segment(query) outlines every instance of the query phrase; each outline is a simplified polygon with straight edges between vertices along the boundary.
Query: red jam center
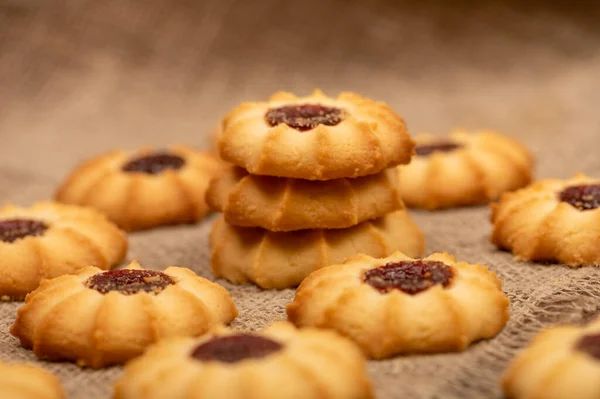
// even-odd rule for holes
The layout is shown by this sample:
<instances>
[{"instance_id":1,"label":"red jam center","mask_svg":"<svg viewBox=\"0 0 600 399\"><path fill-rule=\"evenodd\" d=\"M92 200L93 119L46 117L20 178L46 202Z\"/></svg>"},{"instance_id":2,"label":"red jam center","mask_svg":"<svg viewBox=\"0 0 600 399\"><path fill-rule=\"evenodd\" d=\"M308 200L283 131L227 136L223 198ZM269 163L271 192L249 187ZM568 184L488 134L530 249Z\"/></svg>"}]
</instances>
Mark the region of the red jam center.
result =
<instances>
[{"instance_id":1,"label":"red jam center","mask_svg":"<svg viewBox=\"0 0 600 399\"><path fill-rule=\"evenodd\" d=\"M599 360L600 360L600 334L595 334L591 335L586 335L579 339L575 347L578 350L584 352L589 355Z\"/></svg>"},{"instance_id":2,"label":"red jam center","mask_svg":"<svg viewBox=\"0 0 600 399\"><path fill-rule=\"evenodd\" d=\"M593 185L581 185L569 187L560 192L559 197L561 201L565 202L582 211L595 209L600 207L600 184L595 184Z\"/></svg>"},{"instance_id":3,"label":"red jam center","mask_svg":"<svg viewBox=\"0 0 600 399\"><path fill-rule=\"evenodd\" d=\"M306 131L314 128L321 124L328 126L334 126L341 122L344 118L344 111L338 108L312 104L297 105L285 106L277 108L269 109L265 116L267 123L271 126L275 126L284 123L291 127L300 131Z\"/></svg>"},{"instance_id":4,"label":"red jam center","mask_svg":"<svg viewBox=\"0 0 600 399\"><path fill-rule=\"evenodd\" d=\"M11 243L17 240L30 236L41 236L48 228L48 226L42 222L28 219L12 219L8 220L4 220L0 221L0 241Z\"/></svg>"},{"instance_id":5,"label":"red jam center","mask_svg":"<svg viewBox=\"0 0 600 399\"><path fill-rule=\"evenodd\" d=\"M233 363L247 359L259 359L267 356L282 349L283 345L279 343L263 337L249 334L238 334L227 336L214 338L202 344L195 348L191 355L194 358L201 361L217 361L227 363Z\"/></svg>"},{"instance_id":6,"label":"red jam center","mask_svg":"<svg viewBox=\"0 0 600 399\"><path fill-rule=\"evenodd\" d=\"M406 261L389 263L381 267L369 270L364 274L363 281L384 294L394 289L400 290L408 294L413 295L423 291L435 285L441 285L446 288L450 283L454 275L453 271L450 267L443 263L438 261Z\"/></svg>"},{"instance_id":7,"label":"red jam center","mask_svg":"<svg viewBox=\"0 0 600 399\"><path fill-rule=\"evenodd\" d=\"M169 285L176 283L171 277L159 271L132 269L123 269L121 270L113 270L97 274L86 280L85 285L89 288L93 289L103 294L113 291L118 291L125 295L131 295L143 291L154 294L158 294Z\"/></svg>"},{"instance_id":8,"label":"red jam center","mask_svg":"<svg viewBox=\"0 0 600 399\"><path fill-rule=\"evenodd\" d=\"M184 166L185 160L178 156L167 153L156 153L153 154L133 159L125 164L122 168L123 171L128 172L138 172L150 174L158 174L168 169L177 170Z\"/></svg>"},{"instance_id":9,"label":"red jam center","mask_svg":"<svg viewBox=\"0 0 600 399\"><path fill-rule=\"evenodd\" d=\"M440 141L429 144L419 145L418 144L415 148L416 155L421 156L428 156L435 152L450 152L458 149L463 146L460 144L448 141Z\"/></svg>"}]
</instances>

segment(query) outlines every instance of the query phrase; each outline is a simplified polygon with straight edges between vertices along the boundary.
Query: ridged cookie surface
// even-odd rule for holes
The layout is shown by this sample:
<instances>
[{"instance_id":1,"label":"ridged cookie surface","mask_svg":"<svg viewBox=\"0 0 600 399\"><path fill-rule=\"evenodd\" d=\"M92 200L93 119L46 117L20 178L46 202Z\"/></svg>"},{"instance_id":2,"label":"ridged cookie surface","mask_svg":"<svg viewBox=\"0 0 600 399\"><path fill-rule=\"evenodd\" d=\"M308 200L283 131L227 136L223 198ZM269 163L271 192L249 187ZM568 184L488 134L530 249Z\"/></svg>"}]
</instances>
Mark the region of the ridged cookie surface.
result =
<instances>
[{"instance_id":1,"label":"ridged cookie surface","mask_svg":"<svg viewBox=\"0 0 600 399\"><path fill-rule=\"evenodd\" d=\"M197 222L210 212L204 198L210 181L222 167L222 163L212 155L181 146L176 146L165 150L142 149L135 151L117 151L95 157L80 166L69 176L56 193L56 199L61 202L93 207L104 213L112 220L127 231L132 231L152 228L157 226Z\"/></svg>"},{"instance_id":2,"label":"ridged cookie surface","mask_svg":"<svg viewBox=\"0 0 600 399\"><path fill-rule=\"evenodd\" d=\"M454 257L447 254L435 254L419 260L397 252L387 258L377 259L361 254L346 260L344 264L330 266L317 271L308 276L297 289L295 299L287 308L288 319L299 327L311 327L333 329L355 341L369 357L379 359L401 354L461 351L474 341L494 337L505 325L509 316L508 309L509 301L502 291L500 281L495 274L482 265L457 262Z\"/></svg>"},{"instance_id":3,"label":"ridged cookie surface","mask_svg":"<svg viewBox=\"0 0 600 399\"><path fill-rule=\"evenodd\" d=\"M243 168L231 167L220 178L213 180L207 193L207 201L210 207L224 214L225 221L230 224L243 227L259 227L272 231L291 231L307 229L334 229L351 227L363 221L376 218L404 207L397 189L397 174L393 167L377 174L353 179L336 179L323 182L297 179L250 175Z\"/></svg>"},{"instance_id":4,"label":"ridged cookie surface","mask_svg":"<svg viewBox=\"0 0 600 399\"><path fill-rule=\"evenodd\" d=\"M407 206L413 208L422 208L432 210L464 206L485 204L498 198L502 193L520 188L528 184L532 179L533 158L527 149L513 139L494 132L486 131L476 131L472 133L462 130L455 130L445 137L427 134L414 135L416 154L409 165L398 166L400 190L403 199Z\"/></svg>"},{"instance_id":5,"label":"ridged cookie surface","mask_svg":"<svg viewBox=\"0 0 600 399\"><path fill-rule=\"evenodd\" d=\"M313 271L329 265L341 262L346 258L361 252L380 257L386 256L397 250L401 250L413 256L422 256L424 249L424 238L421 231L412 220L406 210L400 210L371 221L366 221L347 229L321 230L306 230L282 233L270 232L264 229L235 227L228 224L221 217L215 221L211 235L212 253L211 264L214 275L236 283L252 282L260 287L270 289L281 289L296 286Z\"/></svg>"},{"instance_id":6,"label":"ridged cookie surface","mask_svg":"<svg viewBox=\"0 0 600 399\"><path fill-rule=\"evenodd\" d=\"M596 399L600 397L600 337L600 321L597 320L585 327L563 326L546 329L535 337L530 344L515 357L503 377L502 383L506 399Z\"/></svg>"},{"instance_id":7,"label":"ridged cookie surface","mask_svg":"<svg viewBox=\"0 0 600 399\"><path fill-rule=\"evenodd\" d=\"M215 330L199 338L186 338L165 340L149 348L143 356L129 363L115 387L114 399L203 399L226 398L249 399L255 398L268 399L296 398L301 399L370 399L374 397L372 386L366 371L366 362L360 351L353 343L333 332L313 329L298 330L288 323L280 322L266 328L263 332L247 333L224 329Z\"/></svg>"},{"instance_id":8,"label":"ridged cookie surface","mask_svg":"<svg viewBox=\"0 0 600 399\"><path fill-rule=\"evenodd\" d=\"M600 180L579 174L570 179L546 179L538 181L523 189L503 195L498 203L491 205L493 229L491 241L501 249L510 250L518 259L525 260L559 262L571 266L600 265Z\"/></svg>"},{"instance_id":9,"label":"ridged cookie surface","mask_svg":"<svg viewBox=\"0 0 600 399\"><path fill-rule=\"evenodd\" d=\"M332 99L316 89L310 96L299 97L287 92L276 92L267 102L247 102L231 111L224 119L218 140L220 156L225 160L246 169L252 174L313 180L326 180L346 177L350 178L377 173L388 167L409 163L414 144L410 139L403 119L384 103L373 101L352 93L343 93Z\"/></svg>"},{"instance_id":10,"label":"ridged cookie surface","mask_svg":"<svg viewBox=\"0 0 600 399\"><path fill-rule=\"evenodd\" d=\"M0 268L0 297L5 300L14 299L23 299L27 293L36 289L42 279L52 278L71 273L88 266L94 266L104 270L114 267L125 257L129 245L125 233L103 215L92 209L49 202L39 202L28 208L12 205L7 205L0 209L0 257L2 266Z\"/></svg>"},{"instance_id":11,"label":"ridged cookie surface","mask_svg":"<svg viewBox=\"0 0 600 399\"><path fill-rule=\"evenodd\" d=\"M230 323L237 315L237 310L228 292L221 286L198 276L189 269L172 266L161 272L143 269L134 261L125 269L106 272L94 267L85 268L74 275L68 275L44 281L37 290L28 295L24 306L19 308L16 320L11 329L11 334L18 338L24 348L31 349L40 359L76 361L78 365L96 368L122 363L141 354L148 345L161 339L171 337L200 335L215 325Z\"/></svg>"}]
</instances>

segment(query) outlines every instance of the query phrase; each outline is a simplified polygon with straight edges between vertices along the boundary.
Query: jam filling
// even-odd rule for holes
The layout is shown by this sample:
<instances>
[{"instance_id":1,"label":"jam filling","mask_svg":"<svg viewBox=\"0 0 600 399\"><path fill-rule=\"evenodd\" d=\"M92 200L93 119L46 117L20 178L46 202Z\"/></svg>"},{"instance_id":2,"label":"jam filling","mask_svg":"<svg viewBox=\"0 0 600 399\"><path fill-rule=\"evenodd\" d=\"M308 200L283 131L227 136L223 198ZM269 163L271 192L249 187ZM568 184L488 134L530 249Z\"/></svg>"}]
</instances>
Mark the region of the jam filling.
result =
<instances>
[{"instance_id":1,"label":"jam filling","mask_svg":"<svg viewBox=\"0 0 600 399\"><path fill-rule=\"evenodd\" d=\"M321 124L328 126L334 126L341 122L346 115L342 109L313 104L303 104L301 105L293 105L270 109L265 115L265 119L270 126L275 126L284 123L291 127L300 131L306 131L314 128Z\"/></svg>"},{"instance_id":2,"label":"jam filling","mask_svg":"<svg viewBox=\"0 0 600 399\"><path fill-rule=\"evenodd\" d=\"M28 236L41 236L48 228L48 226L42 222L28 219L12 219L0 221L0 241L10 243Z\"/></svg>"},{"instance_id":3,"label":"jam filling","mask_svg":"<svg viewBox=\"0 0 600 399\"><path fill-rule=\"evenodd\" d=\"M377 268L369 270L364 274L363 281L382 293L387 293L394 289L400 290L408 294L413 295L423 291L435 285L441 285L446 288L450 283L454 275L453 271L450 267L443 263L438 261L409 261L393 262Z\"/></svg>"},{"instance_id":4,"label":"jam filling","mask_svg":"<svg viewBox=\"0 0 600 399\"><path fill-rule=\"evenodd\" d=\"M178 156L167 153L155 153L146 156L135 158L125 164L122 168L123 171L128 172L138 172L150 174L158 174L168 169L177 170L184 166L185 160Z\"/></svg>"},{"instance_id":5,"label":"jam filling","mask_svg":"<svg viewBox=\"0 0 600 399\"><path fill-rule=\"evenodd\" d=\"M463 146L460 144L448 141L440 141L434 143L421 145L417 145L415 148L416 155L421 156L428 156L435 152L450 152L458 149Z\"/></svg>"},{"instance_id":6,"label":"jam filling","mask_svg":"<svg viewBox=\"0 0 600 399\"><path fill-rule=\"evenodd\" d=\"M201 361L217 361L227 363L233 363L247 359L257 359L265 357L282 349L283 345L279 343L263 337L249 334L238 334L229 336L217 337L212 339L196 347L191 354L192 357Z\"/></svg>"},{"instance_id":7,"label":"jam filling","mask_svg":"<svg viewBox=\"0 0 600 399\"><path fill-rule=\"evenodd\" d=\"M600 334L593 334L591 335L586 335L579 339L575 346L576 349L585 353L599 360L600 360Z\"/></svg>"},{"instance_id":8,"label":"jam filling","mask_svg":"<svg viewBox=\"0 0 600 399\"><path fill-rule=\"evenodd\" d=\"M131 295L143 291L153 294L158 294L169 285L176 283L171 277L159 271L132 269L123 269L121 270L113 270L97 274L86 280L85 285L89 288L93 289L103 294L113 291L118 291L125 295Z\"/></svg>"},{"instance_id":9,"label":"jam filling","mask_svg":"<svg viewBox=\"0 0 600 399\"><path fill-rule=\"evenodd\" d=\"M569 187L560 192L559 197L560 201L565 202L582 211L595 209L600 207L600 184L594 184L592 185L578 185Z\"/></svg>"}]
</instances>

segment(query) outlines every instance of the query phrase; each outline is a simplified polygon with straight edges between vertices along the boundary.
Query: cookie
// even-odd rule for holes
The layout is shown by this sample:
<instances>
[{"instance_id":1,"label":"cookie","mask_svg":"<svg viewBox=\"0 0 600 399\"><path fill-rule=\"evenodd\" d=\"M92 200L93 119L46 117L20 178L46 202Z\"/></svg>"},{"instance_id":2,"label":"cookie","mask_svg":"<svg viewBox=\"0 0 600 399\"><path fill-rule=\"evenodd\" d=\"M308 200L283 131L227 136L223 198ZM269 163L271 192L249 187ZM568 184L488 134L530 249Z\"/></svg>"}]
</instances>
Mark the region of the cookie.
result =
<instances>
[{"instance_id":1,"label":"cookie","mask_svg":"<svg viewBox=\"0 0 600 399\"><path fill-rule=\"evenodd\" d=\"M549 399L596 399L600 397L600 386L597 382L600 378L600 320L583 327L565 326L549 328L537 335L528 346L515 357L503 377L502 384L506 399L536 399L540 398Z\"/></svg>"},{"instance_id":2,"label":"cookie","mask_svg":"<svg viewBox=\"0 0 600 399\"><path fill-rule=\"evenodd\" d=\"M121 399L180 399L195 398L199 399L226 398L248 399L252 398L271 399L292 398L313 399L369 399L374 397L372 385L367 375L365 359L358 348L351 342L332 332L309 329L298 330L288 323L280 322L266 328L262 332L248 333L219 328L199 338L185 338L165 340L149 348L145 354L127 365L123 374L116 384L114 397Z\"/></svg>"},{"instance_id":3,"label":"cookie","mask_svg":"<svg viewBox=\"0 0 600 399\"><path fill-rule=\"evenodd\" d=\"M365 221L356 226L345 229L323 230L305 230L283 233L277 233L258 228L242 228L229 225L221 217L215 221L210 238L212 249L211 263L213 274L235 283L251 282L265 289L282 289L296 286L313 271L329 265L341 262L346 258L361 252L380 257L388 255L399 249L413 256L420 256L424 251L424 239L422 233L404 209L371 221Z\"/></svg>"},{"instance_id":4,"label":"cookie","mask_svg":"<svg viewBox=\"0 0 600 399\"><path fill-rule=\"evenodd\" d=\"M408 166L398 166L401 195L407 207L432 210L484 204L497 199L502 193L520 188L530 183L532 176L533 158L529 151L516 141L500 134L488 131L477 131L470 133L463 130L455 130L446 137L427 134L414 135L416 155Z\"/></svg>"},{"instance_id":5,"label":"cookie","mask_svg":"<svg viewBox=\"0 0 600 399\"><path fill-rule=\"evenodd\" d=\"M379 359L387 358L395 355L413 353L432 353L464 350L471 342L493 337L502 330L509 317L508 309L509 301L502 291L500 280L484 266L457 261L448 254L435 254L418 260L397 252L386 258L378 259L362 254L347 259L345 263L324 268L309 275L297 289L295 299L287 308L288 319L299 327L312 327L333 329L356 342L368 357Z\"/></svg>"},{"instance_id":6,"label":"cookie","mask_svg":"<svg viewBox=\"0 0 600 399\"><path fill-rule=\"evenodd\" d=\"M213 180L207 193L207 201L210 207L224 214L225 221L232 225L246 227L259 227L272 231L291 231L307 229L334 229L351 227L363 221L376 218L404 207L397 189L397 175L393 167L377 174L353 179L336 179L325 182L251 175L243 169L236 167L229 167L221 178Z\"/></svg>"},{"instance_id":7,"label":"cookie","mask_svg":"<svg viewBox=\"0 0 600 399\"><path fill-rule=\"evenodd\" d=\"M251 174L314 180L327 180L346 177L351 178L377 173L388 167L409 163L414 144L410 138L403 120L386 104L373 101L352 93L342 93L336 98L329 98L317 89L309 96L299 97L287 92L277 92L266 102L244 103L232 111L224 118L219 139L219 153L224 160L246 169Z\"/></svg>"},{"instance_id":8,"label":"cookie","mask_svg":"<svg viewBox=\"0 0 600 399\"><path fill-rule=\"evenodd\" d=\"M104 270L109 269L121 262L127 252L128 244L126 235L103 215L91 209L48 202L39 202L28 208L12 205L5 205L0 211L0 257L2 264L0 271L0 296L2 300L21 300L28 293L36 289L42 279L52 278L65 274L72 273L84 267L92 265Z\"/></svg>"},{"instance_id":9,"label":"cookie","mask_svg":"<svg viewBox=\"0 0 600 399\"><path fill-rule=\"evenodd\" d=\"M572 178L564 180L558 179L544 179L516 192L503 195L499 202L491 205L493 229L491 241L501 249L509 250L520 260L551 262L558 262L571 266L600 265L600 179L590 178L580 173Z\"/></svg>"},{"instance_id":10,"label":"cookie","mask_svg":"<svg viewBox=\"0 0 600 399\"><path fill-rule=\"evenodd\" d=\"M66 396L58 378L49 372L34 366L23 364L11 364L0 362L0 390L2 399L65 399Z\"/></svg>"},{"instance_id":11,"label":"cookie","mask_svg":"<svg viewBox=\"0 0 600 399\"><path fill-rule=\"evenodd\" d=\"M158 226L197 222L210 212L204 198L210 181L222 167L221 162L214 156L181 146L176 146L166 150L144 149L132 152L117 151L101 155L81 165L66 180L56 193L56 199L61 202L93 207L104 213L125 230L132 231L152 228Z\"/></svg>"},{"instance_id":12,"label":"cookie","mask_svg":"<svg viewBox=\"0 0 600 399\"><path fill-rule=\"evenodd\" d=\"M196 336L205 332L214 325L231 322L237 315L236 307L227 291L217 284L196 275L189 269L171 266L162 272L142 269L135 260L125 269L104 272L96 267L85 268L74 275L67 275L43 282L37 290L27 296L25 305L19 308L16 320L11 329L11 334L18 338L24 348L33 350L34 354L41 359L75 361L78 365L96 368L122 363L141 354L147 346L160 339L179 336Z\"/></svg>"}]
</instances>

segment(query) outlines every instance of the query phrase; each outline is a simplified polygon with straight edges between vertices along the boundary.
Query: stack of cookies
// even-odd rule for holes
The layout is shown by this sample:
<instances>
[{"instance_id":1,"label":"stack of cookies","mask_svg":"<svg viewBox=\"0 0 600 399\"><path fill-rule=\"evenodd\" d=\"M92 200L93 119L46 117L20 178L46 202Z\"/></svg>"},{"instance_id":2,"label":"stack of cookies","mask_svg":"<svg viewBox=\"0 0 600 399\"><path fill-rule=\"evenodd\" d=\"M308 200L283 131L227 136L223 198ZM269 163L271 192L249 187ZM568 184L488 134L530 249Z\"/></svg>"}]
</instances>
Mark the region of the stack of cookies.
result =
<instances>
[{"instance_id":1,"label":"stack of cookies","mask_svg":"<svg viewBox=\"0 0 600 399\"><path fill-rule=\"evenodd\" d=\"M414 145L408 134L403 120L386 105L349 93L342 93L335 100L316 90L312 95L300 98L290 93L276 93L267 102L243 103L224 118L218 137L219 155L232 165L210 185L206 199L211 208L224 214L215 223L211 234L212 256L211 264L213 273L235 283L252 282L263 288L279 289L296 286L313 271L341 261L360 252L375 257L385 257L398 250L412 257L421 256L424 250L423 235L408 215L398 192L396 165L410 163Z\"/></svg>"}]
</instances>

